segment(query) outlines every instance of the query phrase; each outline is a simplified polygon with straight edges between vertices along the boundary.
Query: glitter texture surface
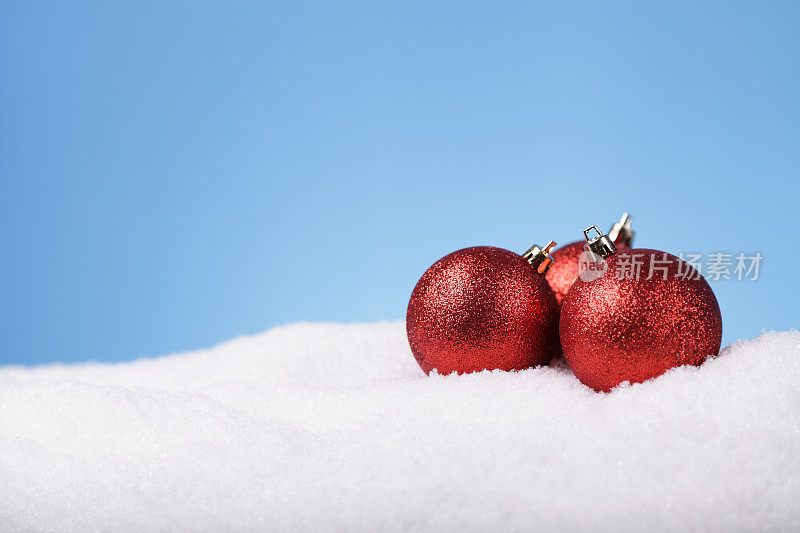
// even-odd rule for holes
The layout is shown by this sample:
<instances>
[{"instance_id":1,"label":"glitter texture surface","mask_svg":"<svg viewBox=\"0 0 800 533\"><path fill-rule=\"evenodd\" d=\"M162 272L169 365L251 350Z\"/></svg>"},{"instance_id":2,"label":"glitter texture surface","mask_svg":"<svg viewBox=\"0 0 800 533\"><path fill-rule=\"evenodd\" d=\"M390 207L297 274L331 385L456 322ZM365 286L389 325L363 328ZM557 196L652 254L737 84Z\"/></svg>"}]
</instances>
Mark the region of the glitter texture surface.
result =
<instances>
[{"instance_id":1,"label":"glitter texture surface","mask_svg":"<svg viewBox=\"0 0 800 533\"><path fill-rule=\"evenodd\" d=\"M706 280L679 258L661 251L646 249L619 250L605 260L608 268L603 276L588 282L577 279L562 302L560 321L561 346L567 362L580 381L596 390L606 391L623 382L640 383L657 376L674 367L687 364L700 365L708 356L718 354L722 335L722 321L718 302Z\"/></svg>"},{"instance_id":2,"label":"glitter texture surface","mask_svg":"<svg viewBox=\"0 0 800 533\"><path fill-rule=\"evenodd\" d=\"M538 273L517 254L500 248L480 246L459 250L440 259L424 273L413 291L408 307L406 325L410 347L418 363L427 374L436 369L440 374L465 373L487 369L517 370L548 363L556 351L557 342L558 310L556 300L544 277Z\"/></svg>"}]
</instances>

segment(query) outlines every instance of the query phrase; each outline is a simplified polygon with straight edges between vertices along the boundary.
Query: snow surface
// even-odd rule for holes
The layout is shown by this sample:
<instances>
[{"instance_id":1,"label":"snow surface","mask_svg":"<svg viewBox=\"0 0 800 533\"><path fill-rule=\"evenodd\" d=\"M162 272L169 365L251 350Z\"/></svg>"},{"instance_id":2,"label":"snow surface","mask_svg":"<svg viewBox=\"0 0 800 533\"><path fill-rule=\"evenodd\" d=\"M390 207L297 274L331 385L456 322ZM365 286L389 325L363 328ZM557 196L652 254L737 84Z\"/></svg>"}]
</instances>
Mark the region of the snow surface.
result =
<instances>
[{"instance_id":1,"label":"snow surface","mask_svg":"<svg viewBox=\"0 0 800 533\"><path fill-rule=\"evenodd\" d=\"M562 363L517 373L487 372L464 376L424 376L409 352L402 322L361 325L297 324L228 342L213 349L122 364L90 364L0 368L0 530L280 530L287 531L464 530L798 530L800 524L800 333L772 333L730 347L701 367L680 368L649 382L599 394L580 384Z\"/></svg>"}]
</instances>

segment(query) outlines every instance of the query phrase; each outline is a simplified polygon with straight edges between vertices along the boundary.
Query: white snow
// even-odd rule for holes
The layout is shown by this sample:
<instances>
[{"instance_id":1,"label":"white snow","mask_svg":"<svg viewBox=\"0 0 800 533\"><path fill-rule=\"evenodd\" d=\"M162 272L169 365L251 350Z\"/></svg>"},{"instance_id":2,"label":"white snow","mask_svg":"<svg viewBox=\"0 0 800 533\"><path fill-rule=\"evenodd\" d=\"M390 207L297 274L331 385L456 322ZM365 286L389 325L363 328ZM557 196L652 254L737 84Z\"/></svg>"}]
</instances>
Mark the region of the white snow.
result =
<instances>
[{"instance_id":1,"label":"white snow","mask_svg":"<svg viewBox=\"0 0 800 533\"><path fill-rule=\"evenodd\" d=\"M800 332L772 333L731 346L699 368L680 368L649 382L599 394L580 384L563 364L516 373L488 372L464 376L424 376L409 352L402 322L363 325L297 324L230 341L213 349L121 364L50 365L36 368L0 367L0 530L119 531L186 530L377 531L602 530L797 530L800 525Z\"/></svg>"}]
</instances>

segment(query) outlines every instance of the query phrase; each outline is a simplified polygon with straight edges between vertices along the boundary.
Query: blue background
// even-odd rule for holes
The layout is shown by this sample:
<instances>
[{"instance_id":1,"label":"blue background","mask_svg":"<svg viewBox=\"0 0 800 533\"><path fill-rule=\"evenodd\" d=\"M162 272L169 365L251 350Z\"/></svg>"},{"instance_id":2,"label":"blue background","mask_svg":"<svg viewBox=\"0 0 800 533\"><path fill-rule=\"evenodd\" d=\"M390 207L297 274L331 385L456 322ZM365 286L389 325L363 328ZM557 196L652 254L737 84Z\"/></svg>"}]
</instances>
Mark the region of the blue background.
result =
<instances>
[{"instance_id":1,"label":"blue background","mask_svg":"<svg viewBox=\"0 0 800 533\"><path fill-rule=\"evenodd\" d=\"M226 339L294 321L369 321L402 318L416 278L441 255L467 245L492 244L522 252L533 242L576 240L586 225L609 226L624 209L636 215L637 245L672 251L762 252L764 258L759 281L713 283L725 317L725 342L797 326L798 194L800 190L800 2L351 2L62 2L4 1L0 7L0 286L2 302L0 363L32 363L92 359L121 360L207 346Z\"/></svg>"}]
</instances>

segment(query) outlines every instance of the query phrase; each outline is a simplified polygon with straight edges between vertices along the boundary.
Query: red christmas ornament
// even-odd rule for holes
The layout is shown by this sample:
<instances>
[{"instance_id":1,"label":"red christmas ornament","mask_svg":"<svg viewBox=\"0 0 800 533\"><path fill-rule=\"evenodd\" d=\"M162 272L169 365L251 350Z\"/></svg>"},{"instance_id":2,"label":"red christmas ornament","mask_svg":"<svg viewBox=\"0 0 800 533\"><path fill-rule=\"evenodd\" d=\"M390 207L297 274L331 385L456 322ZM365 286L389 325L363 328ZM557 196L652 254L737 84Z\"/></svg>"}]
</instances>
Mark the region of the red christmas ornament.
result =
<instances>
[{"instance_id":1,"label":"red christmas ornament","mask_svg":"<svg viewBox=\"0 0 800 533\"><path fill-rule=\"evenodd\" d=\"M534 246L523 256L501 248L481 246L462 249L443 257L424 273L412 293L407 312L407 331L410 347L419 365L428 374L435 368L440 374L465 373L487 369L516 370L547 364L555 353L557 345L558 307L554 296L543 275L552 262L550 251L555 245L552 241L544 249Z\"/></svg>"},{"instance_id":2,"label":"red christmas ornament","mask_svg":"<svg viewBox=\"0 0 800 533\"><path fill-rule=\"evenodd\" d=\"M554 292L557 300L560 305L573 283L579 276L579 258L584 251L585 241L577 241L563 246L555 250L552 254L554 261L553 266L546 272L546 278ZM629 248L633 240L634 232L631 228L632 218L628 213L623 213L621 219L611 227L608 235L618 249Z\"/></svg>"},{"instance_id":3,"label":"red christmas ornament","mask_svg":"<svg viewBox=\"0 0 800 533\"><path fill-rule=\"evenodd\" d=\"M722 323L719 305L711 288L699 272L677 257L661 251L646 249L628 249L617 251L608 236L602 236L595 226L584 232L589 250L595 254L593 263L583 270L562 302L560 321L560 336L562 349L567 362L580 381L598 391L607 391L623 382L639 383L660 375L671 368L687 364L700 365L708 356L719 353L722 333ZM599 235L590 241L587 233L593 229Z\"/></svg>"}]
</instances>

